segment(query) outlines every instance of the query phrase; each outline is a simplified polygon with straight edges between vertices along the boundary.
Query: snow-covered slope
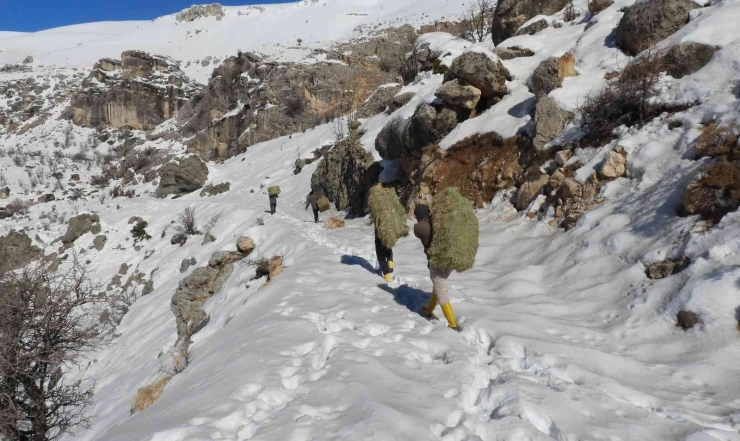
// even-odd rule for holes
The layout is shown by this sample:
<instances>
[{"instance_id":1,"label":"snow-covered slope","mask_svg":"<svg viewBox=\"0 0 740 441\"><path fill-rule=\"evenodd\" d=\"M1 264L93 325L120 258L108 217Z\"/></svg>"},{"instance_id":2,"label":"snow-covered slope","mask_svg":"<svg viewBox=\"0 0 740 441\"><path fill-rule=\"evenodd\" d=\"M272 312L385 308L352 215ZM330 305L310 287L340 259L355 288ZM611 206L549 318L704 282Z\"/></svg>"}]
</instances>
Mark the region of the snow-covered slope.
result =
<instances>
[{"instance_id":1,"label":"snow-covered slope","mask_svg":"<svg viewBox=\"0 0 740 441\"><path fill-rule=\"evenodd\" d=\"M459 2L450 0L398 0L393 2L373 0L322 0L316 3L306 0L300 2L260 6L224 7L224 18L206 17L189 22L178 22L175 14L148 21L110 22L75 25L7 38L0 43L0 64L20 62L30 54L37 63L79 67L87 69L103 57L118 58L124 50L142 50L150 53L169 56L186 64L186 72L199 82L206 82L214 66L201 66L202 59L209 57L222 59L235 54L238 50L253 51L281 60L297 61L312 54L314 49L322 49L341 39L351 38L358 27L365 31L408 23L414 24L429 23L439 19L457 19L462 11Z\"/></svg>"},{"instance_id":2,"label":"snow-covered slope","mask_svg":"<svg viewBox=\"0 0 740 441\"><path fill-rule=\"evenodd\" d=\"M417 314L431 293L424 253L415 237L403 238L395 250L395 281L387 286L376 273L372 229L368 218L349 220L344 229L326 230L313 223L303 204L316 163L294 175L295 160L334 140L334 125L328 124L250 147L246 153L210 167L209 184L231 182L230 192L205 199L196 192L177 199L154 199L152 183L129 186L141 197L58 201L30 207L30 218L0 222L0 234L23 227L40 245L64 234L66 226L38 219L50 210L68 216L89 211L99 212L107 243L101 252L91 248L93 235L84 235L75 244L94 265L96 276L107 285L125 263L154 282L154 292L136 301L108 345L92 354L66 379L91 378L96 381L91 427L67 436L66 440L435 440L639 440L740 441L740 338L734 311L740 304L740 212L730 213L709 230L699 218L676 216L683 189L707 161L690 159L702 123L715 119L728 123L740 121L740 35L732 31L740 22L740 0L725 0L696 12L690 24L666 42L695 41L722 45L705 68L680 80L663 77L662 97L701 103L675 115L665 114L639 129L623 130L610 145L577 150L577 180L591 175L606 151L620 144L628 153L628 174L605 185L602 202L567 232L514 210L505 191L479 212L482 246L474 269L451 277L453 305L464 328L460 335ZM313 48L350 35L356 25L393 24L460 12L460 3L440 0L413 1L327 0L253 9L229 7L222 21L211 18L176 24L173 15L150 22L84 25L56 30L58 39L31 34L0 41L0 64L33 55L38 63L89 67L93 61L135 47L187 60L251 49L297 59L307 54L305 49L286 50L298 36ZM573 111L586 94L604 87L604 76L629 60L608 39L631 0L616 0L587 31L585 21L509 39L503 45L531 48L536 56L503 61L512 75L508 97L482 114L459 125L441 144L445 149L468 135L494 130L506 135L530 129L534 100L525 83L538 64L547 57L573 52L579 73L550 94L562 107ZM234 250L237 237L251 236L258 246L250 259L282 255L286 270L265 287L251 266L238 264L221 291L205 303L211 321L194 336L189 366L168 384L159 400L142 412L129 414L136 391L160 378L178 334L169 302L181 280L193 271L180 272L181 260L193 258L204 267L214 251ZM420 103L432 101L443 76L427 73L399 93L416 92L414 99L391 115L381 114L363 121L363 147L372 152L376 134L393 117L409 118ZM182 247L170 245L171 222L186 207L194 207L200 224L219 211L222 215L212 232L217 241L203 245L198 235ZM647 279L644 265L681 254L693 261L687 270L659 281ZM431 36L446 62L466 51L492 51L490 42L475 45L437 33ZM143 216L153 238L137 250L131 241L131 216ZM676 313L684 308L700 313L703 323L688 332L675 326ZM282 186L277 215L268 215L266 186ZM62 121L56 129L7 139L12 145L65 130ZM159 139L141 146L181 152L182 145ZM7 158L1 163L17 180L25 173ZM92 173L67 160L68 172ZM77 140L89 136L89 129L74 128ZM189 72L206 77L212 67ZM586 0L574 3L585 11Z\"/></svg>"}]
</instances>

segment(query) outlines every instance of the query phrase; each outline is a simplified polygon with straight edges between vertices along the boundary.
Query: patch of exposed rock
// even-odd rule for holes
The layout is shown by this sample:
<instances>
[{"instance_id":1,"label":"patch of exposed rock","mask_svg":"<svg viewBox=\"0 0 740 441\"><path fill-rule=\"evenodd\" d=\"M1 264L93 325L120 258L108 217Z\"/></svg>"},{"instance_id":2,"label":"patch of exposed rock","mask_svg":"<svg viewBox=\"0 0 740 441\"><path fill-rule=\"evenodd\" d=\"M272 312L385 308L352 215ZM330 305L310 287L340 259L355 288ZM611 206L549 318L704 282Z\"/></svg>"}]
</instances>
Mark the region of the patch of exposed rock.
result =
<instances>
[{"instance_id":1,"label":"patch of exposed rock","mask_svg":"<svg viewBox=\"0 0 740 441\"><path fill-rule=\"evenodd\" d=\"M19 232L12 230L5 236L0 237L0 274L17 269L22 268L40 255L41 251L38 247L34 246L31 239L23 232Z\"/></svg>"},{"instance_id":2,"label":"patch of exposed rock","mask_svg":"<svg viewBox=\"0 0 740 441\"><path fill-rule=\"evenodd\" d=\"M689 13L699 6L691 0L651 0L644 2L639 2L626 9L624 15L620 21L616 31L617 35L617 44L626 52L634 56L671 36L688 23L689 19Z\"/></svg>"},{"instance_id":3,"label":"patch of exposed rock","mask_svg":"<svg viewBox=\"0 0 740 441\"><path fill-rule=\"evenodd\" d=\"M506 80L510 78L510 73L503 65L499 59L495 61L484 54L476 52L467 52L458 57L453 60L445 77L445 81L449 81L456 78L480 90L483 98L500 98L507 94Z\"/></svg>"},{"instance_id":4,"label":"patch of exposed rock","mask_svg":"<svg viewBox=\"0 0 740 441\"><path fill-rule=\"evenodd\" d=\"M682 197L682 214L689 215L697 214L707 220L718 222L726 214L737 209L740 205L740 160L729 161L726 157L721 157L716 164L710 166L703 170L700 176L692 181L686 188Z\"/></svg>"},{"instance_id":5,"label":"patch of exposed rock","mask_svg":"<svg viewBox=\"0 0 740 441\"><path fill-rule=\"evenodd\" d=\"M388 73L359 66L350 66L336 63L292 64L267 63L259 61L247 53L241 53L237 56L226 59L222 65L215 69L209 84L194 96L183 108L178 116L181 135L192 138L188 143L188 151L196 154L205 160L222 160L243 152L251 145L285 135L299 132L357 109L380 86L395 81L395 76Z\"/></svg>"},{"instance_id":6,"label":"patch of exposed rock","mask_svg":"<svg viewBox=\"0 0 740 441\"><path fill-rule=\"evenodd\" d=\"M460 84L458 78L445 83L435 92L435 96L442 100L445 104L457 109L472 110L478 105L481 95L481 91L473 86Z\"/></svg>"},{"instance_id":7,"label":"patch of exposed rock","mask_svg":"<svg viewBox=\"0 0 740 441\"><path fill-rule=\"evenodd\" d=\"M668 74L675 78L679 79L697 72L705 66L710 61L714 54L719 49L718 47L694 42L684 42L673 46L668 49L663 57L663 61L666 67Z\"/></svg>"},{"instance_id":8,"label":"patch of exposed rock","mask_svg":"<svg viewBox=\"0 0 740 441\"><path fill-rule=\"evenodd\" d=\"M516 36L527 35L534 35L549 27L547 20L543 19L526 26L515 33Z\"/></svg>"},{"instance_id":9,"label":"patch of exposed rock","mask_svg":"<svg viewBox=\"0 0 740 441\"><path fill-rule=\"evenodd\" d=\"M209 321L207 314L201 309L204 303L210 298L218 293L233 271L233 263L243 259L248 255L237 252L218 251L213 253L206 267L197 268L179 283L178 287L171 300L171 309L176 318L178 339L188 338L204 327Z\"/></svg>"},{"instance_id":10,"label":"patch of exposed rock","mask_svg":"<svg viewBox=\"0 0 740 441\"><path fill-rule=\"evenodd\" d=\"M100 232L100 219L98 214L82 214L77 216L76 216L69 219L69 223L67 231L64 236L61 237L61 242L66 245L73 243L83 235L89 232L96 234Z\"/></svg>"},{"instance_id":11,"label":"patch of exposed rock","mask_svg":"<svg viewBox=\"0 0 740 441\"><path fill-rule=\"evenodd\" d=\"M516 58L533 56L535 54L532 50L515 46L510 47L496 47L493 52L503 60L510 60Z\"/></svg>"},{"instance_id":12,"label":"patch of exposed rock","mask_svg":"<svg viewBox=\"0 0 740 441\"><path fill-rule=\"evenodd\" d=\"M538 148L542 148L548 143L557 137L570 122L573 118L573 114L560 108L557 104L556 101L548 96L544 96L538 100L535 111L535 132L534 145Z\"/></svg>"},{"instance_id":13,"label":"patch of exposed rock","mask_svg":"<svg viewBox=\"0 0 740 441\"><path fill-rule=\"evenodd\" d=\"M120 61L106 58L96 63L89 77L83 81L82 89L75 94L65 115L77 125L100 128L118 128L125 125L135 129L144 130L152 129L164 121L177 115L180 109L199 86L190 80L180 69L179 63L167 57L153 55L140 51L127 51L122 53Z\"/></svg>"},{"instance_id":14,"label":"patch of exposed rock","mask_svg":"<svg viewBox=\"0 0 740 441\"><path fill-rule=\"evenodd\" d=\"M365 199L367 192L377 180L380 173L380 168L356 140L351 138L342 141L321 160L312 176L311 183L312 189L321 193L334 203L338 210L345 210L354 215L364 214L365 208Z\"/></svg>"},{"instance_id":15,"label":"patch of exposed rock","mask_svg":"<svg viewBox=\"0 0 740 441\"><path fill-rule=\"evenodd\" d=\"M401 90L402 86L399 84L395 83L391 84L380 86L364 103L360 105L356 113L356 118L368 118L383 112L389 108L393 102L394 96Z\"/></svg>"},{"instance_id":16,"label":"patch of exposed rock","mask_svg":"<svg viewBox=\"0 0 740 441\"><path fill-rule=\"evenodd\" d=\"M497 3L493 18L492 29L492 36L493 42L497 45L515 34L523 24L538 15L553 15L567 6L571 0L502 0Z\"/></svg>"},{"instance_id":17,"label":"patch of exposed rock","mask_svg":"<svg viewBox=\"0 0 740 441\"><path fill-rule=\"evenodd\" d=\"M159 186L156 191L156 196L161 198L172 194L179 195L190 193L202 187L208 179L208 167L199 157L192 156L179 161L167 163L160 171L160 181Z\"/></svg>"},{"instance_id":18,"label":"patch of exposed rock","mask_svg":"<svg viewBox=\"0 0 740 441\"><path fill-rule=\"evenodd\" d=\"M608 180L615 179L622 176L626 173L626 153L623 148L618 146L615 150L607 152L604 157L604 159L598 170L600 179Z\"/></svg>"},{"instance_id":19,"label":"patch of exposed rock","mask_svg":"<svg viewBox=\"0 0 740 441\"><path fill-rule=\"evenodd\" d=\"M222 5L218 3L213 3L206 5L194 5L189 8L182 11L176 15L176 20L179 22L191 22L201 18L214 17L218 20L221 20L225 15Z\"/></svg>"},{"instance_id":20,"label":"patch of exposed rock","mask_svg":"<svg viewBox=\"0 0 740 441\"><path fill-rule=\"evenodd\" d=\"M451 109L442 107L435 107L429 104L421 104L410 119L403 119L395 118L387 123L376 138L375 148L383 159L398 159L408 156L419 156L422 148L440 141L456 127L459 122L457 112Z\"/></svg>"},{"instance_id":21,"label":"patch of exposed rock","mask_svg":"<svg viewBox=\"0 0 740 441\"><path fill-rule=\"evenodd\" d=\"M646 265L645 272L648 278L653 279L662 279L680 272L687 268L691 262L687 256L682 256L675 259L669 259L662 261L653 263Z\"/></svg>"}]
</instances>

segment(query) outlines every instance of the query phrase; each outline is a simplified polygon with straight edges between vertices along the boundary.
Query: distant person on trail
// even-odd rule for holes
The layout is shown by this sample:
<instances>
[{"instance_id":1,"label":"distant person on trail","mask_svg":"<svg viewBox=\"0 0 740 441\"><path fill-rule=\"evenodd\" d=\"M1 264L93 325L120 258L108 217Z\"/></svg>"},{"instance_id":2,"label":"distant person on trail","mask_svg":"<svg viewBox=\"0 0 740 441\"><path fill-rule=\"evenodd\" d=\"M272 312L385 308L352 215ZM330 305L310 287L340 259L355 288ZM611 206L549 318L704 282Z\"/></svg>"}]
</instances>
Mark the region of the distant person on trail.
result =
<instances>
[{"instance_id":1,"label":"distant person on trail","mask_svg":"<svg viewBox=\"0 0 740 441\"><path fill-rule=\"evenodd\" d=\"M375 228L375 243L376 255L383 277L386 282L390 283L394 265L393 260L393 250L385 246L380 239L378 235L377 226Z\"/></svg>"},{"instance_id":2,"label":"distant person on trail","mask_svg":"<svg viewBox=\"0 0 740 441\"><path fill-rule=\"evenodd\" d=\"M428 304L421 312L425 317L430 318L433 316L433 312L438 303L440 304L443 312L450 328L459 331L460 329L457 323L450 301L448 293L448 279L452 270L444 271L439 271L428 261L428 266L433 287L432 295ZM415 209L414 214L417 220L414 230L414 234L422 243L425 252L428 256L428 250L432 242L432 222L430 208L426 205L418 205Z\"/></svg>"},{"instance_id":3,"label":"distant person on trail","mask_svg":"<svg viewBox=\"0 0 740 441\"><path fill-rule=\"evenodd\" d=\"M311 205L314 215L315 224L319 222L319 211L318 202L321 196L312 190L307 197L306 206L306 211Z\"/></svg>"},{"instance_id":4,"label":"distant person on trail","mask_svg":"<svg viewBox=\"0 0 740 441\"><path fill-rule=\"evenodd\" d=\"M271 214L275 215L277 204L278 194L274 194L269 196L270 210Z\"/></svg>"}]
</instances>

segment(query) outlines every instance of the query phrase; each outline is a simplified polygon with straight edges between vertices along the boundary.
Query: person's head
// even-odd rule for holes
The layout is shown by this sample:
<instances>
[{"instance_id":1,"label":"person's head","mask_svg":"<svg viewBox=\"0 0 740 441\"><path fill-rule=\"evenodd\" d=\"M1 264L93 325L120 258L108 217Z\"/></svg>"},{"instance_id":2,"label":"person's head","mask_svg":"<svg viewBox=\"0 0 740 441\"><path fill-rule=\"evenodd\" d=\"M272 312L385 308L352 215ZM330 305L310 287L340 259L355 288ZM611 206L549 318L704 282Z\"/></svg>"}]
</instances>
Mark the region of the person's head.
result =
<instances>
[{"instance_id":1,"label":"person's head","mask_svg":"<svg viewBox=\"0 0 740 441\"><path fill-rule=\"evenodd\" d=\"M414 214L418 222L419 221L429 219L431 214L430 215L430 210L428 206L424 204L419 204L421 205L417 205L414 211Z\"/></svg>"}]
</instances>

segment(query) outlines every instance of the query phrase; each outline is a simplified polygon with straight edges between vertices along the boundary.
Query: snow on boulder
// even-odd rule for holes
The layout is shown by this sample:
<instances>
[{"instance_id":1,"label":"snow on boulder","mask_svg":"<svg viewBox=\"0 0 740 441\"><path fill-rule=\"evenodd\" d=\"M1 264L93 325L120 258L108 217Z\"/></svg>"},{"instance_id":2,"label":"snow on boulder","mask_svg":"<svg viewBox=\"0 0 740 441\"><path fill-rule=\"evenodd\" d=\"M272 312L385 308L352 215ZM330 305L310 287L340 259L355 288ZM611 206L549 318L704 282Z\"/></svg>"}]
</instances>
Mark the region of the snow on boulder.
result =
<instances>
[{"instance_id":1,"label":"snow on boulder","mask_svg":"<svg viewBox=\"0 0 740 441\"><path fill-rule=\"evenodd\" d=\"M577 76L578 74L575 68L575 57L571 54L566 54L561 57L551 57L542 61L538 67L536 68L529 81L531 91L539 98L547 95L556 88L561 87L564 79L568 77Z\"/></svg>"},{"instance_id":2,"label":"snow on boulder","mask_svg":"<svg viewBox=\"0 0 740 441\"><path fill-rule=\"evenodd\" d=\"M171 162L165 165L160 171L161 180L156 191L156 196L162 198L172 194L179 195L190 193L202 187L208 179L208 166L199 158L195 156L191 156L178 162Z\"/></svg>"},{"instance_id":3,"label":"snow on boulder","mask_svg":"<svg viewBox=\"0 0 740 441\"><path fill-rule=\"evenodd\" d=\"M469 51L454 59L445 77L446 80L458 79L463 80L481 91L481 97L488 98L501 97L509 93L505 83L510 77L509 71L503 65L496 55L492 53L490 55L476 51Z\"/></svg>"},{"instance_id":4,"label":"snow on boulder","mask_svg":"<svg viewBox=\"0 0 740 441\"><path fill-rule=\"evenodd\" d=\"M719 48L716 46L693 42L685 42L669 47L663 58L668 74L677 79L679 79L697 72L705 66L711 59Z\"/></svg>"},{"instance_id":5,"label":"snow on boulder","mask_svg":"<svg viewBox=\"0 0 740 441\"><path fill-rule=\"evenodd\" d=\"M626 10L617 28L617 42L620 48L634 56L674 34L689 22L689 13L699 6L691 0L653 0L637 3Z\"/></svg>"},{"instance_id":6,"label":"snow on boulder","mask_svg":"<svg viewBox=\"0 0 740 441\"><path fill-rule=\"evenodd\" d=\"M492 36L493 42L497 45L512 36L528 21L538 15L553 15L567 6L570 0L502 0L497 3L494 13L492 28Z\"/></svg>"}]
</instances>

